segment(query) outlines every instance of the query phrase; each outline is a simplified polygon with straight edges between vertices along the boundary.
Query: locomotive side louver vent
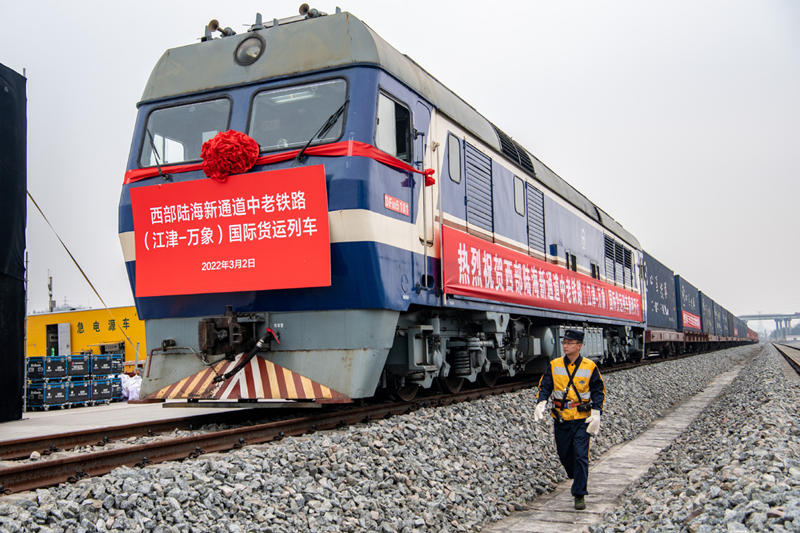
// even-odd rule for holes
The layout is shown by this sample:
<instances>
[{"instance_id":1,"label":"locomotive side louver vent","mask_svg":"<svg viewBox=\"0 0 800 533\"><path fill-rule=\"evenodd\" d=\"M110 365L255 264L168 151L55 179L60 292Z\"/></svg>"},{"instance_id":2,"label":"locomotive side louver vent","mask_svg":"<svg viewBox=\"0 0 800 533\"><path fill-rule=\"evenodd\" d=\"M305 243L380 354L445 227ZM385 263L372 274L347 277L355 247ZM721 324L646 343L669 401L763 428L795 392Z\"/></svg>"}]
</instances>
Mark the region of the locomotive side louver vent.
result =
<instances>
[{"instance_id":1,"label":"locomotive side louver vent","mask_svg":"<svg viewBox=\"0 0 800 533\"><path fill-rule=\"evenodd\" d=\"M529 156L522 146L515 142L515 146L519 155L519 162L521 167L528 171L531 175L535 175L535 170L533 166L532 162Z\"/></svg>"},{"instance_id":2,"label":"locomotive side louver vent","mask_svg":"<svg viewBox=\"0 0 800 533\"><path fill-rule=\"evenodd\" d=\"M545 226L543 199L543 193L528 182L526 188L527 213L528 233L528 244L531 251L545 253Z\"/></svg>"},{"instance_id":3,"label":"locomotive side louver vent","mask_svg":"<svg viewBox=\"0 0 800 533\"><path fill-rule=\"evenodd\" d=\"M629 248L624 248L624 283L625 287L633 287L632 264L632 252Z\"/></svg>"},{"instance_id":4,"label":"locomotive side louver vent","mask_svg":"<svg viewBox=\"0 0 800 533\"><path fill-rule=\"evenodd\" d=\"M469 143L465 142L464 147L467 209L467 224L476 226L490 232L494 231L493 195L492 178L492 163L491 159Z\"/></svg>"},{"instance_id":5,"label":"locomotive side louver vent","mask_svg":"<svg viewBox=\"0 0 800 533\"><path fill-rule=\"evenodd\" d=\"M619 242L615 242L615 280L617 284L624 286L625 281L624 278L624 270L623 266L624 260L624 248Z\"/></svg>"},{"instance_id":6,"label":"locomotive side louver vent","mask_svg":"<svg viewBox=\"0 0 800 533\"><path fill-rule=\"evenodd\" d=\"M496 127L494 127L499 139L502 153L519 166L535 176L535 171L530 157L521 145L516 142L509 136Z\"/></svg>"},{"instance_id":7,"label":"locomotive side louver vent","mask_svg":"<svg viewBox=\"0 0 800 533\"><path fill-rule=\"evenodd\" d=\"M514 141L506 134L499 129L495 128L497 134L501 145L501 151L515 162L519 163L519 157Z\"/></svg>"},{"instance_id":8,"label":"locomotive side louver vent","mask_svg":"<svg viewBox=\"0 0 800 533\"><path fill-rule=\"evenodd\" d=\"M614 240L606 235L604 238L605 260L605 272L607 280L613 282L615 279L615 263Z\"/></svg>"}]
</instances>

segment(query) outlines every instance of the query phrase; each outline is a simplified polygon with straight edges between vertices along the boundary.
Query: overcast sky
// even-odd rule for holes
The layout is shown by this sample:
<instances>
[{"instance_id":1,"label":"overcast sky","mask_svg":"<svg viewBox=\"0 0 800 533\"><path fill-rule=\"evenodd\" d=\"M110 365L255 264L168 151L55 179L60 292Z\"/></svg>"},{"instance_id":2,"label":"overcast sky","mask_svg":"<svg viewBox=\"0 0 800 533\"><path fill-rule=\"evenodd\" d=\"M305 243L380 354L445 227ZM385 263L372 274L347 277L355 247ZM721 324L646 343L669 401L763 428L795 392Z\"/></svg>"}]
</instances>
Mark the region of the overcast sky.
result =
<instances>
[{"instance_id":1,"label":"overcast sky","mask_svg":"<svg viewBox=\"0 0 800 533\"><path fill-rule=\"evenodd\" d=\"M401 1L350 0L339 5L363 20L391 44L417 62L624 225L648 252L736 314L800 312L798 216L800 182L797 170L800 115L800 2L785 0L545 2ZM4 20L0 62L28 76L28 187L110 306L133 304L117 234L117 207L138 101L153 65L166 49L196 42L212 17L241 33L260 11L266 20L296 15L300 1L38 1L0 3L0 20ZM58 303L96 307L101 305L29 202L27 239L30 256L29 311L47 307L47 274L50 270ZM336 2L311 2L312 7L333 13Z\"/></svg>"}]
</instances>

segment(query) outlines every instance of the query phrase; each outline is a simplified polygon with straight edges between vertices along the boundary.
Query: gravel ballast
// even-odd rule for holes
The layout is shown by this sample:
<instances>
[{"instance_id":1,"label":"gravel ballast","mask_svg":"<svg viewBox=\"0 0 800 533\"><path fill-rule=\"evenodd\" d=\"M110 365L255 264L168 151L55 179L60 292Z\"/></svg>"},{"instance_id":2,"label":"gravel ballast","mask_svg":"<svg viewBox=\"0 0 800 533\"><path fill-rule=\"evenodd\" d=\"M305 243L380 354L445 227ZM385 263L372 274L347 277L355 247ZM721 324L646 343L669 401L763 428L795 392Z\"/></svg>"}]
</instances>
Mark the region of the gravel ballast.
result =
<instances>
[{"instance_id":1,"label":"gravel ballast","mask_svg":"<svg viewBox=\"0 0 800 533\"><path fill-rule=\"evenodd\" d=\"M782 374L776 351L770 346L748 365L714 403L702 413L680 437L661 453L657 461L635 487L631 488L621 499L628 503L603 517L605 522L590 529L593 533L661 531L687 531L694 533L765 531L800 531L800 385L790 381Z\"/></svg>"},{"instance_id":2,"label":"gravel ballast","mask_svg":"<svg viewBox=\"0 0 800 533\"><path fill-rule=\"evenodd\" d=\"M404 531L475 531L517 509L566 478L555 454L551 422L535 424L531 418L537 390L533 389L445 407L421 409L403 416L232 451L141 468L119 468L107 475L32 493L0 497L0 531L82 532L87 531ZM600 435L592 441L592 453L595 457L616 444L633 438L673 405L698 392L714 377L759 351L751 345L605 375L607 397Z\"/></svg>"}]
</instances>

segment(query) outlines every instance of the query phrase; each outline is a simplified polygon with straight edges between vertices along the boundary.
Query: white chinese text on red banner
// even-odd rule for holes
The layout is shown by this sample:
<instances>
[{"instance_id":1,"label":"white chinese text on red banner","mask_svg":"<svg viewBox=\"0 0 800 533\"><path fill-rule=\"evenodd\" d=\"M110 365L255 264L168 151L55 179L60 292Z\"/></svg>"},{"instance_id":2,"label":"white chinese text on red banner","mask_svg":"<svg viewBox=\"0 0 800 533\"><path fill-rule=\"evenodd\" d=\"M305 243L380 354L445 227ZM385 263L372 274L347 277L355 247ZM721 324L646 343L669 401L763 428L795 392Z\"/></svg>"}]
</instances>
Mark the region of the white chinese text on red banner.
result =
<instances>
[{"instance_id":1,"label":"white chinese text on red banner","mask_svg":"<svg viewBox=\"0 0 800 533\"><path fill-rule=\"evenodd\" d=\"M131 188L131 197L135 235L136 261L136 297L330 286L330 249L326 187L323 165L268 171L231 176L223 183L208 179Z\"/></svg>"},{"instance_id":2,"label":"white chinese text on red banner","mask_svg":"<svg viewBox=\"0 0 800 533\"><path fill-rule=\"evenodd\" d=\"M583 314L624 319L638 322L642 321L641 298L639 294L525 255L486 241L449 227L443 227L444 293L465 296Z\"/></svg>"}]
</instances>

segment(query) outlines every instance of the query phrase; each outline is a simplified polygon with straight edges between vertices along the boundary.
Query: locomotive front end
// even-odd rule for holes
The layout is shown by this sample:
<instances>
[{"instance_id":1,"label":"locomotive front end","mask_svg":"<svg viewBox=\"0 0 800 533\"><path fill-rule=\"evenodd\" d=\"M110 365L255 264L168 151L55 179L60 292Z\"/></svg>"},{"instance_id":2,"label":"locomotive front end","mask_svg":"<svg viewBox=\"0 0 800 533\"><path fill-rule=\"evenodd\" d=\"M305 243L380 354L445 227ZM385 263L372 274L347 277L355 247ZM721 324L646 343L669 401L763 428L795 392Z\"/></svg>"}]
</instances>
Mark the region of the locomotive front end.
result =
<instances>
[{"instance_id":1,"label":"locomotive front end","mask_svg":"<svg viewBox=\"0 0 800 533\"><path fill-rule=\"evenodd\" d=\"M249 31L239 36L212 21L200 43L167 51L155 67L141 100L119 210L120 237L139 316L145 320L148 346L156 346L149 355L142 390L152 398L236 400L281 399L341 401L374 395L393 340L399 312L409 306L412 283L402 278L415 254L387 246L386 239L413 242L415 194L420 192L424 176L400 152L411 136L391 139L392 148L374 148L378 86L376 70L361 66L376 51L368 28L347 14L307 14L263 25L260 15ZM387 196L396 202L395 213L376 216L373 206Z\"/></svg>"}]
</instances>

